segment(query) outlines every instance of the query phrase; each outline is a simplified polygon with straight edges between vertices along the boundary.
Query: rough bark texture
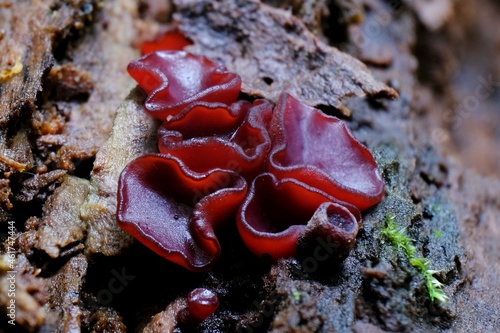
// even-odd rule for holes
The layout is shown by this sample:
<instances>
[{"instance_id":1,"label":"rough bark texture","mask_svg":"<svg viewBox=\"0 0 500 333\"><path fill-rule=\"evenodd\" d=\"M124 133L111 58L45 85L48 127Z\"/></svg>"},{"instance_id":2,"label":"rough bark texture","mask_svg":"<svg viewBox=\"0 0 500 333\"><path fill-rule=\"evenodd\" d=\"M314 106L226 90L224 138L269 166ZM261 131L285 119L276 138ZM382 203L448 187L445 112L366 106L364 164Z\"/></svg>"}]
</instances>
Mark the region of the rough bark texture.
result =
<instances>
[{"instance_id":1,"label":"rough bark texture","mask_svg":"<svg viewBox=\"0 0 500 333\"><path fill-rule=\"evenodd\" d=\"M58 1L27 1L3 2L0 11L0 29L3 33L0 39L0 47L2 54L0 65L0 131L0 171L13 173L5 176L7 181L14 176L16 172L29 171L35 164L32 145L27 135L32 132L31 117L37 108L37 95L42 88L43 78L54 62L53 49L56 43L67 35L75 23L85 20L85 14L79 10L84 1L75 1L70 5L65 5ZM2 199L0 210L7 210L11 208L10 196ZM7 212L1 215L7 216Z\"/></svg>"},{"instance_id":2,"label":"rough bark texture","mask_svg":"<svg viewBox=\"0 0 500 333\"><path fill-rule=\"evenodd\" d=\"M0 90L0 169L4 174L4 194L0 199L0 218L8 219L17 195L16 183L27 177L21 172L26 171L42 174L54 168L68 171L82 177L88 177L93 158L110 133L116 108L135 85L126 72L127 63L138 54L131 46L137 35L133 20L138 17L136 1L116 1L106 2L81 0L68 3L60 1L23 0L3 3L0 14L6 20L1 20L5 34L0 40L0 46L3 51L0 72L9 74L3 78ZM11 69L19 63L22 69L16 75Z\"/></svg>"},{"instance_id":3,"label":"rough bark texture","mask_svg":"<svg viewBox=\"0 0 500 333\"><path fill-rule=\"evenodd\" d=\"M10 284L15 283L16 297L16 309L15 307L16 323L27 328L34 327L38 327L44 323L46 319L46 312L42 305L48 300L48 283L43 279L35 277L40 270L31 265L23 254L19 254L16 258L15 268L10 266L6 255L2 255L2 260L0 290L0 303L3 308L7 308L11 303L9 294L13 289Z\"/></svg>"},{"instance_id":4,"label":"rough bark texture","mask_svg":"<svg viewBox=\"0 0 500 333\"><path fill-rule=\"evenodd\" d=\"M182 32L197 43L187 49L195 53L202 54L226 65L228 69L237 73L242 77L243 84L242 91L253 96L260 96L275 102L282 91L286 91L295 96L300 96L303 101L310 105L329 105L347 112L341 100L350 96L396 96L395 91L374 79L361 62L334 48L328 47L311 33L300 20L284 11L263 5L258 1L236 1L232 2L204 1L183 1L174 1L178 10L176 17Z\"/></svg>"},{"instance_id":5,"label":"rough bark texture","mask_svg":"<svg viewBox=\"0 0 500 333\"><path fill-rule=\"evenodd\" d=\"M40 221L31 221L33 227L19 238L19 243L22 247L25 253L33 252L35 249L42 250L52 258L56 258L60 256L62 250L70 245L73 247L80 247L87 230L87 225L80 220L80 208L84 201L89 191L89 185L87 180L78 178L73 176L68 176L63 182L63 184L55 190L53 194L46 202L43 209L44 213Z\"/></svg>"},{"instance_id":6,"label":"rough bark texture","mask_svg":"<svg viewBox=\"0 0 500 333\"><path fill-rule=\"evenodd\" d=\"M418 332L494 332L500 325L498 277L500 273L500 182L498 178L500 129L500 59L497 46L500 38L495 28L500 17L500 7L494 0L464 1L459 5L447 0L421 1L346 0L232 1L158 0L62 1L0 1L0 188L0 220L4 244L0 258L0 305L4 311L9 303L9 269L16 268L16 327L7 323L8 316L1 317L0 330L11 332ZM138 55L139 42L175 25L194 42L188 49L217 61L242 75L244 93L248 98L265 97L273 100L284 89L328 113L344 118L357 138L373 152L383 172L387 193L382 202L365 213L354 249L341 262L324 241L302 248L298 258L282 260L270 266L255 259L242 245L234 225L218 233L224 253L209 272L194 274L163 260L120 230L115 223L116 187L120 171L133 157L155 150L157 123L142 113L143 94L124 71L128 62ZM431 302L422 275L382 233L388 215L411 237L418 255L428 258L449 299L447 303ZM188 292L200 286L216 291L221 304L216 313L195 327L178 327L176 317ZM15 265L10 267L9 254L14 253ZM8 237L11 230L17 238L13 244Z\"/></svg>"},{"instance_id":7,"label":"rough bark texture","mask_svg":"<svg viewBox=\"0 0 500 333\"><path fill-rule=\"evenodd\" d=\"M40 328L41 332L47 331L54 332L82 332L82 319L84 310L79 305L80 295L88 265L87 260L84 255L79 254L74 256L58 270L56 274L47 279L49 286L49 294L48 301L44 307L47 313L47 318Z\"/></svg>"},{"instance_id":8,"label":"rough bark texture","mask_svg":"<svg viewBox=\"0 0 500 333\"><path fill-rule=\"evenodd\" d=\"M134 90L118 109L112 133L109 139L103 146L97 155L91 175L90 192L84 204L81 208L81 217L89 226L85 249L88 254L101 253L108 256L117 254L131 243L131 237L117 226L115 217L116 211L116 191L118 184L118 178L122 169L133 159L147 152L155 152L157 144L156 131L158 124L144 113L141 105L145 97L142 91Z\"/></svg>"}]
</instances>

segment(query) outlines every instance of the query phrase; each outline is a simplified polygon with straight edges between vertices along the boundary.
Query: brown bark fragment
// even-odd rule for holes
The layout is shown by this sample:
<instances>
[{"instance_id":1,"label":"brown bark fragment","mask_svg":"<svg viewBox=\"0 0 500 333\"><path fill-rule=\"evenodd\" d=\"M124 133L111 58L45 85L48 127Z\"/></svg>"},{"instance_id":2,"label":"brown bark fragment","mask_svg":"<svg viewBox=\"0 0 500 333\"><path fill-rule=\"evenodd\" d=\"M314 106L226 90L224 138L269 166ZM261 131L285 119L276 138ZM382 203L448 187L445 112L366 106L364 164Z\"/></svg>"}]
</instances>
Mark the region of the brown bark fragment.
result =
<instances>
[{"instance_id":1,"label":"brown bark fragment","mask_svg":"<svg viewBox=\"0 0 500 333\"><path fill-rule=\"evenodd\" d=\"M27 202L31 201L40 191L42 189L50 184L54 183L67 173L63 170L55 170L42 174L38 174L22 182L20 190L16 192L15 199L16 201Z\"/></svg>"},{"instance_id":2,"label":"brown bark fragment","mask_svg":"<svg viewBox=\"0 0 500 333\"><path fill-rule=\"evenodd\" d=\"M118 109L113 129L113 133L97 155L91 177L91 183L90 192L81 211L82 219L89 224L89 228L86 243L86 253L102 253L106 255L115 255L131 243L131 236L122 231L116 223L116 194L119 175L127 163L144 153L156 151L156 135L157 123L144 113L142 106L144 95L136 88Z\"/></svg>"},{"instance_id":3,"label":"brown bark fragment","mask_svg":"<svg viewBox=\"0 0 500 333\"><path fill-rule=\"evenodd\" d=\"M41 330L53 332L81 332L82 329L81 324L83 314L79 305L80 301L80 295L82 287L87 270L88 264L85 256L81 254L71 258L54 276L47 279L50 289L50 298L44 308L47 314L47 318Z\"/></svg>"},{"instance_id":4,"label":"brown bark fragment","mask_svg":"<svg viewBox=\"0 0 500 333\"><path fill-rule=\"evenodd\" d=\"M48 287L46 281L37 277L40 270L35 268L31 265L23 254L16 256L15 260L16 264L14 269L9 268L9 260L5 254L0 257L0 303L2 308L6 308L11 299L15 299L15 322L20 325L30 329L36 328L40 326L44 323L46 316L46 310L42 307L49 297L48 292ZM9 286L13 281L15 284L14 292L15 298L9 297L8 290L14 290Z\"/></svg>"},{"instance_id":5,"label":"brown bark fragment","mask_svg":"<svg viewBox=\"0 0 500 333\"><path fill-rule=\"evenodd\" d=\"M68 64L54 66L50 71L45 82L45 88L48 94L45 98L55 101L83 100L83 101L87 100L93 89L94 84L90 73L81 70L72 63L66 63Z\"/></svg>"},{"instance_id":6,"label":"brown bark fragment","mask_svg":"<svg viewBox=\"0 0 500 333\"><path fill-rule=\"evenodd\" d=\"M11 209L12 207L12 203L10 202L10 198L12 194L10 186L10 181L7 179L0 179L0 210L2 211L5 209ZM2 221L3 220L0 214L0 221Z\"/></svg>"},{"instance_id":7,"label":"brown bark fragment","mask_svg":"<svg viewBox=\"0 0 500 333\"><path fill-rule=\"evenodd\" d=\"M62 33L71 27L79 12L79 5L76 1L72 6L58 6L59 0L40 1L32 0L21 0L14 5L3 8L0 14L0 19L3 23L4 36L0 41L0 71L11 71L0 87L0 151L1 161L8 168L18 171L24 171L32 166L31 150L26 136L11 135L19 132L11 130L19 128L18 119L35 109L35 102L37 94L41 90L43 76L53 63L52 49L55 36ZM20 65L23 69L16 74L12 73L12 69ZM59 7L55 10L51 9Z\"/></svg>"},{"instance_id":8,"label":"brown bark fragment","mask_svg":"<svg viewBox=\"0 0 500 333\"><path fill-rule=\"evenodd\" d=\"M56 107L66 120L62 130L56 133L48 133L38 138L37 146L46 156L46 165L54 161L58 168L74 171L80 161L94 157L98 150L108 138L112 128L117 108L136 83L127 75L126 67L130 61L140 54L132 46L137 36L134 21L138 16L136 0L114 0L100 3L101 10L97 12L94 5L94 21L91 29L76 43L70 43L64 58L50 71L46 83L44 100L49 107Z\"/></svg>"},{"instance_id":9,"label":"brown bark fragment","mask_svg":"<svg viewBox=\"0 0 500 333\"><path fill-rule=\"evenodd\" d=\"M177 315L181 310L186 308L186 300L183 298L179 298L170 303L167 308L163 311L155 315L151 320L145 327L142 332L145 333L154 333L173 332L177 324Z\"/></svg>"},{"instance_id":10,"label":"brown bark fragment","mask_svg":"<svg viewBox=\"0 0 500 333\"><path fill-rule=\"evenodd\" d=\"M71 176L68 176L62 184L46 202L43 209L44 213L43 217L36 230L29 231L21 235L23 247L26 249L31 247L45 251L51 258L57 258L60 254L61 250L70 244L82 241L85 235L87 224L80 219L80 207L83 203L87 195L89 185L87 180L82 179Z\"/></svg>"},{"instance_id":11,"label":"brown bark fragment","mask_svg":"<svg viewBox=\"0 0 500 333\"><path fill-rule=\"evenodd\" d=\"M282 91L287 91L310 105L329 105L344 111L342 100L347 97L358 96L382 96L397 97L397 92L373 78L366 66L353 57L325 44L308 31L302 22L284 10L269 7L257 1L239 1L231 2L179 0L175 2L178 12L174 17L178 22L181 31L195 43L188 50L224 64L229 69L238 73L242 78L243 83L242 90L250 95L263 97L275 102Z\"/></svg>"},{"instance_id":12,"label":"brown bark fragment","mask_svg":"<svg viewBox=\"0 0 500 333\"><path fill-rule=\"evenodd\" d=\"M99 308L96 312L92 314L92 321L95 322L92 326L93 330L91 331L94 333L106 333L110 332L115 333L127 333L127 327L123 323L123 319L115 310L108 308Z\"/></svg>"}]
</instances>

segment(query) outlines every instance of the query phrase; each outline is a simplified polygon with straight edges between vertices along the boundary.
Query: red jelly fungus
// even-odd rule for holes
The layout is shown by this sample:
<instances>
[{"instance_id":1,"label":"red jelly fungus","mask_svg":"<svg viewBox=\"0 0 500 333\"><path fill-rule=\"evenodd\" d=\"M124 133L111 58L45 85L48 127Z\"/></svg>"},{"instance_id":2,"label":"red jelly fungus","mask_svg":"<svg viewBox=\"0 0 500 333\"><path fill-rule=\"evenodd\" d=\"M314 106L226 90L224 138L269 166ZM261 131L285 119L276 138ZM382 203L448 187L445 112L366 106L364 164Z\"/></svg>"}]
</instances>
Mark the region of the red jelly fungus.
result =
<instances>
[{"instance_id":1,"label":"red jelly fungus","mask_svg":"<svg viewBox=\"0 0 500 333\"><path fill-rule=\"evenodd\" d=\"M199 102L193 103L187 107L181 112L174 116L169 117L162 125L158 132L159 138L170 135L170 132L175 132L182 136L183 141L194 137L219 136L225 136L228 132L233 131L242 123L247 114L249 109L253 104L247 101L238 101L228 106L222 103L213 103Z\"/></svg>"},{"instance_id":2,"label":"red jelly fungus","mask_svg":"<svg viewBox=\"0 0 500 333\"><path fill-rule=\"evenodd\" d=\"M174 51L181 50L185 47L193 43L188 39L181 33L177 30L173 30L162 33L158 36L154 40L143 42L140 48L142 55L157 51Z\"/></svg>"},{"instance_id":3,"label":"red jelly fungus","mask_svg":"<svg viewBox=\"0 0 500 333\"><path fill-rule=\"evenodd\" d=\"M214 313L217 309L219 305L219 301L217 295L213 292L207 289L203 288L196 288L188 294L187 301L187 307L189 315L194 322L200 322L204 320Z\"/></svg>"},{"instance_id":4,"label":"red jelly fungus","mask_svg":"<svg viewBox=\"0 0 500 333\"><path fill-rule=\"evenodd\" d=\"M158 254L192 271L208 269L219 256L221 249L214 230L221 225L235 221L243 242L255 255L273 260L296 255L298 242L306 242L319 234L337 247L339 253L348 250L354 243L361 218L360 211L378 203L383 197L384 185L373 157L369 151L354 138L343 122L303 103L286 93L282 94L273 110L271 103L265 100L237 101L241 83L239 76L203 57L181 51L151 53L131 63L128 68L130 73L148 94L145 104L146 112L163 121L158 133L160 154L147 155L134 160L124 170L119 179L117 219L120 226Z\"/></svg>"},{"instance_id":5,"label":"red jelly fungus","mask_svg":"<svg viewBox=\"0 0 500 333\"><path fill-rule=\"evenodd\" d=\"M214 228L232 219L247 190L246 182L234 171L214 169L202 174L188 170L181 161L174 158L157 154L140 157L128 164L121 174L119 181L117 220L121 228L128 232L158 254L173 262L193 271L204 270L213 264L220 254L220 246L214 232Z\"/></svg>"},{"instance_id":6,"label":"red jelly fungus","mask_svg":"<svg viewBox=\"0 0 500 333\"><path fill-rule=\"evenodd\" d=\"M238 172L247 178L251 178L263 170L263 165L270 149L270 139L265 127L272 117L272 106L267 100L258 100L253 103L237 109L246 111L246 116L235 130L231 124L226 125L226 131L224 131L224 119L228 116L224 114L220 122L215 116L215 110L210 108L187 109L196 113L198 119L204 119L207 127L211 129L212 135L208 135L206 128L193 128L198 122L187 122L186 117L164 122L159 131L159 149L161 153L171 155L180 159L191 169L197 172L205 172L215 168L230 169ZM200 136L194 135L198 131Z\"/></svg>"},{"instance_id":7,"label":"red jelly fungus","mask_svg":"<svg viewBox=\"0 0 500 333\"><path fill-rule=\"evenodd\" d=\"M194 102L213 102L229 104L236 102L241 86L241 79L237 74L229 72L223 67L203 57L180 51L173 52L167 51L160 51L147 54L129 64L128 72L148 94L145 104L146 111L152 116L163 121L169 116L174 116Z\"/></svg>"},{"instance_id":8,"label":"red jelly fungus","mask_svg":"<svg viewBox=\"0 0 500 333\"><path fill-rule=\"evenodd\" d=\"M310 244L319 244L333 259L341 258L352 248L355 242L359 226L359 224L352 220L346 211L338 208L338 204L331 202L325 202L319 206L305 227L303 232L297 242L306 247ZM314 250L317 251L317 246Z\"/></svg>"},{"instance_id":9,"label":"red jelly fungus","mask_svg":"<svg viewBox=\"0 0 500 333\"><path fill-rule=\"evenodd\" d=\"M256 177L246 198L237 216L237 226L242 239L247 247L257 256L272 260L284 257L295 256L297 241L302 235L308 222L322 203L329 203L331 215L335 214L342 222L345 234L352 238L357 234L357 226L360 214L356 207L339 201L329 195L294 179L287 179L277 180L275 176L267 172ZM337 235L340 223L332 225L326 237Z\"/></svg>"},{"instance_id":10,"label":"red jelly fungus","mask_svg":"<svg viewBox=\"0 0 500 333\"><path fill-rule=\"evenodd\" d=\"M280 98L275 108L270 128L273 141L273 148L269 157L268 170L280 178L293 178L319 189L343 201L348 202L363 210L379 202L384 194L384 186L376 163L369 150L353 137L345 123L335 117L325 115L321 111L305 105L298 100L288 94L284 93Z\"/></svg>"}]
</instances>

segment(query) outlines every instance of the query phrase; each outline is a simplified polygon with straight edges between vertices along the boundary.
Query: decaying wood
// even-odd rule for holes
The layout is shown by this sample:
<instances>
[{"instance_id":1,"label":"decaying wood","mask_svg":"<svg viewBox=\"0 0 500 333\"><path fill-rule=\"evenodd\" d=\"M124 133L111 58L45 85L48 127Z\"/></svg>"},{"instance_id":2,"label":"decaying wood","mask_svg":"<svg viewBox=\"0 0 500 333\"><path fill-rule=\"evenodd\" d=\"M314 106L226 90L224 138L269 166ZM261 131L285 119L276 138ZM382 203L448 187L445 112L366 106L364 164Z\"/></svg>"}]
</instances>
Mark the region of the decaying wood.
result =
<instances>
[{"instance_id":1,"label":"decaying wood","mask_svg":"<svg viewBox=\"0 0 500 333\"><path fill-rule=\"evenodd\" d=\"M51 9L58 5L58 0L44 2L38 1L19 1L14 9L12 3L1 11L3 30L7 32L0 41L0 49L4 50L0 64L0 72L12 71L13 68L18 67L16 71L10 73L2 78L2 83L0 93L0 155L4 170L11 168L18 171L25 171L33 165L33 159L27 137L21 135L27 130L25 124L29 117L30 110L36 109L35 103L38 93L41 89L43 76L53 63L54 59L52 52L54 40L57 34L64 34L73 24L78 13L78 6L65 6L59 11L55 12Z\"/></svg>"},{"instance_id":2,"label":"decaying wood","mask_svg":"<svg viewBox=\"0 0 500 333\"><path fill-rule=\"evenodd\" d=\"M226 65L228 69L239 74L243 82L242 90L252 96L260 96L275 102L282 91L287 91L310 105L321 105L332 106L349 115L350 111L341 103L344 98L355 96L377 96L396 97L398 93L372 77L366 66L356 59L325 44L311 33L302 22L287 11L266 6L258 1L236 1L232 2L196 1L174 1L178 11L176 19L182 32L196 43L188 50L208 57Z\"/></svg>"},{"instance_id":3,"label":"decaying wood","mask_svg":"<svg viewBox=\"0 0 500 333\"><path fill-rule=\"evenodd\" d=\"M90 332L163 331L176 327L176 312L185 305L183 295L200 285L216 291L221 301L219 311L191 330L195 332L410 332L444 332L493 331L498 325L499 234L500 190L499 179L475 174L447 155L449 146L431 135L449 101L468 97L457 93L448 70L435 75L440 85L450 84L445 100L419 79L418 67L428 60L418 48L424 37L435 42L430 51L446 49L448 34L460 42L459 24L450 19L454 8L449 0L434 0L428 8L413 0L398 4L380 0L342 1L257 1L159 0L61 1L20 0L0 2L0 173L0 222L15 218L19 309L17 323L28 331ZM317 259L312 252L267 266L251 257L231 227L220 233L224 251L220 263L207 273L193 274L176 267L144 248L118 227L115 220L117 180L124 165L139 155L156 150L156 123L142 111L143 93L126 74L125 65L138 54L140 40L176 26L195 43L187 49L221 63L242 76L244 93L251 98L264 97L274 101L284 89L312 105L335 110L346 118L355 136L372 150L383 173L387 191L384 201L366 213L356 244L344 261ZM401 251L390 245L381 231L388 214L410 235L419 254L429 259L450 300L445 304L429 301L424 279ZM4 249L0 258L0 306L8 303ZM452 51L441 51L443 65L453 63ZM487 106L491 110L499 100L493 92ZM452 26L437 38L428 32ZM107 303L98 297L103 291L112 296ZM480 0L481 8L492 6L487 0ZM463 129L476 121L471 115ZM82 167L84 161L90 162L92 170ZM475 14L460 14L471 21Z\"/></svg>"},{"instance_id":4,"label":"decaying wood","mask_svg":"<svg viewBox=\"0 0 500 333\"><path fill-rule=\"evenodd\" d=\"M147 152L155 152L157 143L156 132L158 124L143 112L142 103L145 97L141 91L135 89L120 107L117 112L112 135L96 156L94 167L91 175L90 192L82 209L81 213L82 219L88 223L89 228L86 243L86 252L90 254L95 253L102 253L106 255L115 255L131 244L131 237L120 229L116 223L116 191L121 170L133 159Z\"/></svg>"}]
</instances>

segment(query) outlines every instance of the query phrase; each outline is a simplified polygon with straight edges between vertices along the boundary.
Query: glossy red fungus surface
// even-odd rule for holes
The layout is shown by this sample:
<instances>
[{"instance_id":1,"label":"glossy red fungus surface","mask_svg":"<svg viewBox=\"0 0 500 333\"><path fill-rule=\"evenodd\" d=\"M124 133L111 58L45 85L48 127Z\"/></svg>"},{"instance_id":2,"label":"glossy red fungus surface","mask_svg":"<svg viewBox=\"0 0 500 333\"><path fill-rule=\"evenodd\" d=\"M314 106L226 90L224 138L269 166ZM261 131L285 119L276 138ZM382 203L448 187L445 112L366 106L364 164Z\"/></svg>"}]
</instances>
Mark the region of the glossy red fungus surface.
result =
<instances>
[{"instance_id":1,"label":"glossy red fungus surface","mask_svg":"<svg viewBox=\"0 0 500 333\"><path fill-rule=\"evenodd\" d=\"M328 232L324 237L335 236L341 223L346 227L351 238L357 234L357 226L360 214L356 207L339 201L327 194L294 179L287 179L277 180L275 176L269 173L264 173L255 178L248 194L237 216L237 227L244 243L256 256L271 260L286 257L295 256L297 241L303 234L307 224L318 208L324 203L329 203L330 215L335 215L341 222L331 225L331 228L325 228Z\"/></svg>"},{"instance_id":2,"label":"glossy red fungus surface","mask_svg":"<svg viewBox=\"0 0 500 333\"><path fill-rule=\"evenodd\" d=\"M235 223L244 243L256 256L271 260L297 255L297 244L304 244L320 237L327 240L342 254L353 246L361 220L361 211L379 202L383 197L384 185L374 159L368 149L355 139L343 122L303 103L286 93L282 93L276 106L265 100L246 101L237 99L240 92L241 81L238 75L203 57L180 51L150 53L130 64L128 70L148 95L145 104L145 112L163 121L158 132L158 145L160 154L146 155L133 161L124 169L119 179L117 217L119 225L148 247L163 257L192 271L200 271L211 267L219 256L221 249L215 233L216 228L228 223Z\"/></svg>"},{"instance_id":3,"label":"glossy red fungus surface","mask_svg":"<svg viewBox=\"0 0 500 333\"><path fill-rule=\"evenodd\" d=\"M169 117L161 126L158 133L159 139L163 136L171 135L170 132L176 132L181 135L183 140L190 139L196 137L219 136L224 136L233 131L242 123L247 114L250 107L252 107L252 103L245 101L238 101L230 105L219 103L196 102L191 104L175 116Z\"/></svg>"},{"instance_id":4,"label":"glossy red fungus surface","mask_svg":"<svg viewBox=\"0 0 500 333\"><path fill-rule=\"evenodd\" d=\"M163 121L169 116L174 116L194 102L215 102L229 104L236 102L241 86L241 79L237 74L228 72L226 68L211 61L204 57L181 51L158 51L146 55L130 63L128 67L128 72L146 92L148 96L145 102L145 109L152 116Z\"/></svg>"},{"instance_id":5,"label":"glossy red fungus surface","mask_svg":"<svg viewBox=\"0 0 500 333\"><path fill-rule=\"evenodd\" d=\"M268 154L271 142L265 127L272 117L272 105L266 100L257 100L252 104L241 104L233 114L239 114L241 110L245 110L246 115L237 128L233 124L226 120L230 111L235 104L229 106L227 114L223 112L220 120L210 114L215 114L214 108L198 107L188 110L199 120L203 120L206 127L200 128L196 127L197 121L188 121L187 115L164 122L158 132L159 140L159 149L161 153L171 155L180 159L191 169L198 172L204 172L216 168L228 169L236 171L248 178L250 178L263 170L264 161ZM209 128L211 133L206 133Z\"/></svg>"},{"instance_id":6,"label":"glossy red fungus surface","mask_svg":"<svg viewBox=\"0 0 500 333\"><path fill-rule=\"evenodd\" d=\"M269 159L268 170L280 178L293 178L319 189L343 201L348 202L363 210L379 202L384 194L384 185L375 160L367 148L354 138L344 122L335 117L327 116L317 109L307 106L287 93L281 95L274 111L271 127L273 142L273 148Z\"/></svg>"},{"instance_id":7,"label":"glossy red fungus surface","mask_svg":"<svg viewBox=\"0 0 500 333\"><path fill-rule=\"evenodd\" d=\"M194 322L200 322L204 320L214 313L217 309L219 305L219 301L217 295L213 291L203 288L196 288L188 294L187 301L187 308L190 316Z\"/></svg>"},{"instance_id":8,"label":"glossy red fungus surface","mask_svg":"<svg viewBox=\"0 0 500 333\"><path fill-rule=\"evenodd\" d=\"M154 40L143 42L140 47L141 54L144 55L152 52L159 51L174 51L181 50L185 47L193 43L183 35L180 31L176 30L172 30L163 33L158 36Z\"/></svg>"},{"instance_id":9,"label":"glossy red fungus surface","mask_svg":"<svg viewBox=\"0 0 500 333\"><path fill-rule=\"evenodd\" d=\"M120 226L155 252L169 260L193 271L204 270L213 264L220 254L220 246L214 232L215 227L231 220L247 192L247 185L243 178L233 171L216 169L200 174L189 170L180 160L157 154L143 156L130 163L122 172L119 181L117 220Z\"/></svg>"}]
</instances>

